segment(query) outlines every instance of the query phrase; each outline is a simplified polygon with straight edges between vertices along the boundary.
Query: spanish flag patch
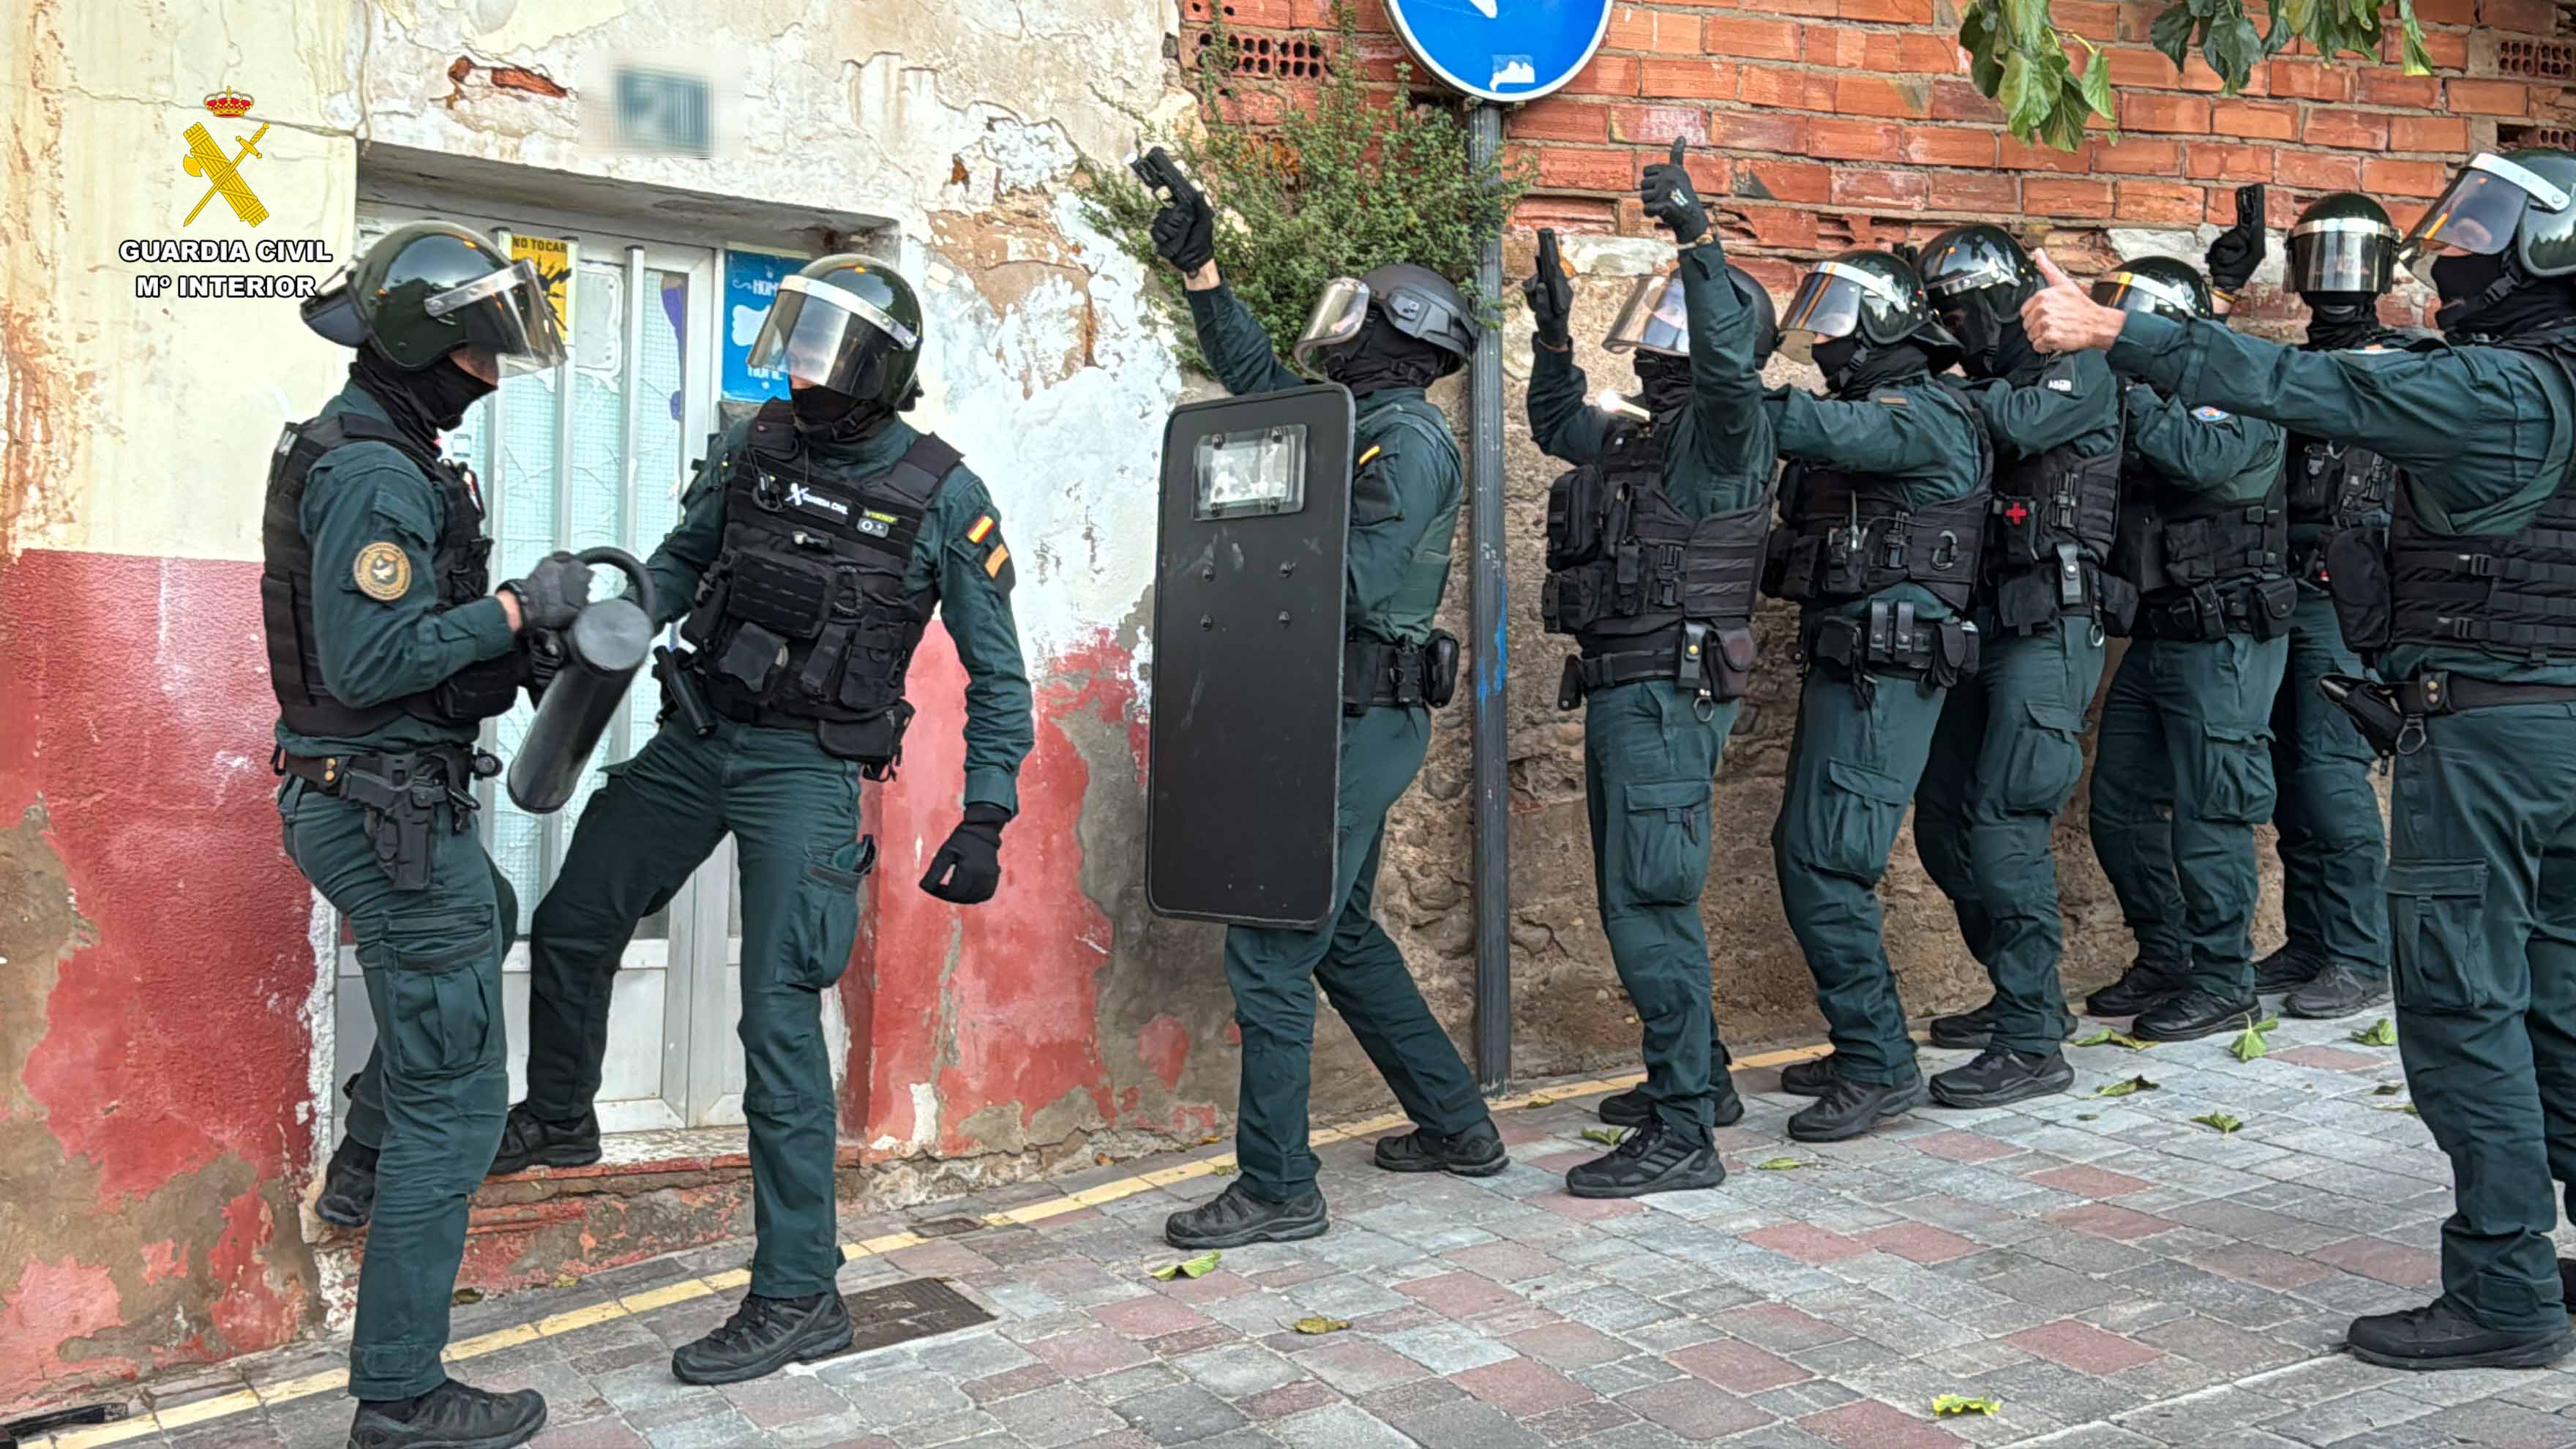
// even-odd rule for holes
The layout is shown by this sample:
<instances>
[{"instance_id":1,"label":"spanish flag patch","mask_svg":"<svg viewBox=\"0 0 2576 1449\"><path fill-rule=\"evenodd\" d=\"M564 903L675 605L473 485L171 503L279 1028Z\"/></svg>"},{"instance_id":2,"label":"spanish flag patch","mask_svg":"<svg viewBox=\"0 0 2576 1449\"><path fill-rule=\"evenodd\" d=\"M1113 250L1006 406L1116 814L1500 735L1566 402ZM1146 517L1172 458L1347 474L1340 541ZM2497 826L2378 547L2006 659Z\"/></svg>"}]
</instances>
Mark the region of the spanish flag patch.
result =
<instances>
[{"instance_id":1,"label":"spanish flag patch","mask_svg":"<svg viewBox=\"0 0 2576 1449\"><path fill-rule=\"evenodd\" d=\"M966 536L970 543L981 544L995 527L995 520L990 514L980 515L970 527Z\"/></svg>"},{"instance_id":2,"label":"spanish flag patch","mask_svg":"<svg viewBox=\"0 0 2576 1449\"><path fill-rule=\"evenodd\" d=\"M983 566L989 577L997 577L1009 559L1008 547L997 543L987 556Z\"/></svg>"},{"instance_id":3,"label":"spanish flag patch","mask_svg":"<svg viewBox=\"0 0 2576 1449\"><path fill-rule=\"evenodd\" d=\"M1382 452L1382 445L1373 445L1359 456L1354 465L1355 468L1365 466Z\"/></svg>"}]
</instances>

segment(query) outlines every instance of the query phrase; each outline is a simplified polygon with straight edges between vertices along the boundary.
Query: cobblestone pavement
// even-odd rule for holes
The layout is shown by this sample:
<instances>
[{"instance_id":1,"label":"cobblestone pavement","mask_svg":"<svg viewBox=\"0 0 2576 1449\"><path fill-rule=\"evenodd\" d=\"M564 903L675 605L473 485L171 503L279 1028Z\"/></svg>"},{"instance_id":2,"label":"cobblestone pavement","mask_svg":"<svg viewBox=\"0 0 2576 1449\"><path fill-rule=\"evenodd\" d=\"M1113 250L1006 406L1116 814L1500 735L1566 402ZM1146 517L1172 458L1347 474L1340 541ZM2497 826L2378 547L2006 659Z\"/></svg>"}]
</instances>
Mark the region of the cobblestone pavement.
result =
<instances>
[{"instance_id":1,"label":"cobblestone pavement","mask_svg":"<svg viewBox=\"0 0 2576 1449\"><path fill-rule=\"evenodd\" d=\"M1581 1138L1604 1082L1568 1085L1498 1109L1515 1166L1487 1181L1388 1177L1368 1166L1370 1122L1321 1148L1335 1228L1318 1241L1232 1251L1200 1280L1156 1283L1162 1218L1225 1185L1214 1147L848 1226L871 1245L842 1275L852 1290L923 1274L948 1279L997 1316L993 1324L721 1390L688 1389L667 1373L669 1349L715 1326L738 1292L747 1244L689 1254L458 1310L467 1382L547 1394L555 1449L886 1446L1432 1446L1621 1448L1713 1442L1778 1449L1976 1444L2278 1446L2576 1445L2576 1377L2563 1370L2412 1375L2364 1366L2337 1351L2348 1319L2427 1298L2449 1173L2404 1097L2396 1051L2353 1042L2369 1019L2282 1024L2262 1059L2238 1062L2223 1039L2134 1051L2107 1044L2073 1049L2081 1094L2143 1073L2157 1088L2116 1097L2073 1095L1978 1113L1927 1110L1860 1141L1817 1147L1786 1142L1776 1068L1741 1071L1749 1116L1719 1135L1732 1175L1720 1189L1606 1204L1564 1196L1558 1174L1602 1148ZM115 1443L338 1449L350 1415L329 1346L169 1385L156 1398L167 1432L121 1433ZM919 1242L904 1226L957 1212L985 1218L977 1231ZM1933 1418L1943 1394L1998 1400L1994 1417ZM1301 1337L1290 1325L1315 1315L1349 1322L1347 1331ZM2243 1119L2231 1136L2191 1120L2212 1112Z\"/></svg>"}]
</instances>

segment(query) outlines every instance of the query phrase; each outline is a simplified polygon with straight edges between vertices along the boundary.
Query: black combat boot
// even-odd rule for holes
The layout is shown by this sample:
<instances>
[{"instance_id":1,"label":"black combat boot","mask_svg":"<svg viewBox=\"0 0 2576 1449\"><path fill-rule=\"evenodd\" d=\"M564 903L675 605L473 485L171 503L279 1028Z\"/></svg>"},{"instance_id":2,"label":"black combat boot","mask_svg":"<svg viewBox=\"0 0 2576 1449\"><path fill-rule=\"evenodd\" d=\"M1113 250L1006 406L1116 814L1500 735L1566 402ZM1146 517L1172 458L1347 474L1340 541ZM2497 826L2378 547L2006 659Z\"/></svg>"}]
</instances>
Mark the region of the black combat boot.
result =
<instances>
[{"instance_id":1,"label":"black combat boot","mask_svg":"<svg viewBox=\"0 0 2576 1449\"><path fill-rule=\"evenodd\" d=\"M1229 1185L1221 1195L1202 1206L1171 1215L1166 1224L1165 1240L1174 1247L1195 1250L1235 1248L1258 1242L1286 1242L1318 1237L1329 1228L1329 1215L1320 1193L1311 1190L1286 1202L1273 1202L1257 1197L1239 1182Z\"/></svg>"},{"instance_id":2,"label":"black combat boot","mask_svg":"<svg viewBox=\"0 0 2576 1449\"><path fill-rule=\"evenodd\" d=\"M1860 1083L1837 1072L1815 1104L1789 1117L1786 1130L1792 1139L1809 1142L1839 1141L1861 1136L1880 1123L1901 1115L1926 1101L1926 1087L1919 1073L1902 1082L1892 1084Z\"/></svg>"},{"instance_id":3,"label":"black combat boot","mask_svg":"<svg viewBox=\"0 0 2576 1449\"><path fill-rule=\"evenodd\" d=\"M2251 1027L2258 1018L2259 1004L2250 992L2241 997L2223 996L2194 985L2162 999L2135 1017L2129 1033L2141 1041L2170 1042L2192 1040Z\"/></svg>"},{"instance_id":4,"label":"black combat boot","mask_svg":"<svg viewBox=\"0 0 2576 1449\"><path fill-rule=\"evenodd\" d=\"M1821 1097L1827 1094L1839 1074L1835 1057L1830 1053L1823 1056L1791 1064L1782 1069L1780 1080L1781 1090L1786 1094L1808 1097Z\"/></svg>"},{"instance_id":5,"label":"black combat boot","mask_svg":"<svg viewBox=\"0 0 2576 1449\"><path fill-rule=\"evenodd\" d=\"M1443 1136L1424 1127L1399 1137L1379 1139L1374 1148L1374 1164L1382 1170L1403 1173L1445 1172L1466 1177L1485 1177L1499 1174L1511 1164L1495 1124L1488 1118L1453 1136Z\"/></svg>"},{"instance_id":6,"label":"black combat boot","mask_svg":"<svg viewBox=\"0 0 2576 1449\"><path fill-rule=\"evenodd\" d=\"M2368 972L2338 959L2284 997L2282 1009L2289 1016L2313 1019L2330 1019L2350 1015L2391 1001L2391 988L2387 974Z\"/></svg>"},{"instance_id":7,"label":"black combat boot","mask_svg":"<svg viewBox=\"0 0 2576 1449\"><path fill-rule=\"evenodd\" d=\"M524 1102L510 1108L496 1156L487 1176L499 1176L521 1172L538 1165L566 1167L591 1165L601 1159L601 1135L595 1111L566 1122L537 1117Z\"/></svg>"},{"instance_id":8,"label":"black combat boot","mask_svg":"<svg viewBox=\"0 0 2576 1449\"><path fill-rule=\"evenodd\" d=\"M2072 1069L2059 1052L2026 1053L1999 1046L1989 1046L1970 1063L1932 1076L1927 1084L1931 1098L1941 1106L1966 1109L1998 1106L2068 1090L2074 1080Z\"/></svg>"},{"instance_id":9,"label":"black combat boot","mask_svg":"<svg viewBox=\"0 0 2576 1449\"><path fill-rule=\"evenodd\" d=\"M1934 1018L1929 1025L1928 1037L1933 1046L1955 1049L1983 1050L1991 1044L1997 1001L1992 998L1970 1012ZM2078 1024L2072 1013L2061 1009L2059 1013L2059 1040L2072 1037Z\"/></svg>"},{"instance_id":10,"label":"black combat boot","mask_svg":"<svg viewBox=\"0 0 2576 1449\"><path fill-rule=\"evenodd\" d=\"M2124 1017L2133 1016L2151 1007L2162 998L2182 990L2187 984L2187 976L2180 968L2149 962L2142 958L2134 962L2117 981L2089 995L2086 1000L2087 1014L2099 1017Z\"/></svg>"},{"instance_id":11,"label":"black combat boot","mask_svg":"<svg viewBox=\"0 0 2576 1449\"><path fill-rule=\"evenodd\" d=\"M379 1151L344 1136L327 1164L323 1185L315 1205L316 1215L329 1224L350 1228L362 1227L369 1221L376 1192Z\"/></svg>"},{"instance_id":12,"label":"black combat boot","mask_svg":"<svg viewBox=\"0 0 2576 1449\"><path fill-rule=\"evenodd\" d=\"M2347 1332L2347 1346L2356 1358L2375 1365L2413 1371L2477 1368L2537 1368L2556 1363L2576 1347L2576 1333L2563 1323L2549 1329L2508 1332L2485 1328L2467 1317L2443 1297L2424 1307L2355 1318Z\"/></svg>"},{"instance_id":13,"label":"black combat boot","mask_svg":"<svg viewBox=\"0 0 2576 1449\"><path fill-rule=\"evenodd\" d=\"M1599 1118L1606 1126L1639 1127L1653 1117L1652 1102L1640 1087L1605 1098L1597 1109ZM1742 1120L1745 1108L1728 1070L1720 1069L1714 1075L1712 1082L1712 1126L1726 1128Z\"/></svg>"},{"instance_id":14,"label":"black combat boot","mask_svg":"<svg viewBox=\"0 0 2576 1449\"><path fill-rule=\"evenodd\" d=\"M2291 991L2306 983L2319 974L2323 963L2313 955L2297 951L2287 944L2256 962L2254 986L2258 994L2271 994Z\"/></svg>"},{"instance_id":15,"label":"black combat boot","mask_svg":"<svg viewBox=\"0 0 2576 1449\"><path fill-rule=\"evenodd\" d=\"M1726 1172L1712 1145L1686 1138L1656 1117L1635 1130L1608 1154L1569 1169L1565 1177L1568 1194L1580 1198L1630 1198L1654 1193L1716 1187L1724 1181Z\"/></svg>"},{"instance_id":16,"label":"black combat boot","mask_svg":"<svg viewBox=\"0 0 2576 1449\"><path fill-rule=\"evenodd\" d=\"M361 1401L346 1440L349 1449L513 1449L535 1437L547 1420L546 1402L536 1389L497 1394L472 1388L451 1379L418 1398L395 1401Z\"/></svg>"},{"instance_id":17,"label":"black combat boot","mask_svg":"<svg viewBox=\"0 0 2576 1449\"><path fill-rule=\"evenodd\" d=\"M828 1358L851 1347L854 1327L837 1292L825 1292L797 1298L770 1298L750 1294L727 1321L705 1337L678 1348L671 1357L672 1374L682 1382L695 1385L729 1384L762 1378L792 1363Z\"/></svg>"}]
</instances>

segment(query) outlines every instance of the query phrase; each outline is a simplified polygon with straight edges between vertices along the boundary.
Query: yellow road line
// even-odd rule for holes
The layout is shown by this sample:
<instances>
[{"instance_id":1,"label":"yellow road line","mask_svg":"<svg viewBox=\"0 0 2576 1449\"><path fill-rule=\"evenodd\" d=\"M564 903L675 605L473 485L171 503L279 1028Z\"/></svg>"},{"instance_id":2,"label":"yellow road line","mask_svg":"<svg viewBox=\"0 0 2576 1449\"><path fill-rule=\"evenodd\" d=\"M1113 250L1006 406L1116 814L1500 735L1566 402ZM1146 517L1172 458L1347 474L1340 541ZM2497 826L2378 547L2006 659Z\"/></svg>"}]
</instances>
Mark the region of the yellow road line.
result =
<instances>
[{"instance_id":1,"label":"yellow road line","mask_svg":"<svg viewBox=\"0 0 2576 1449\"><path fill-rule=\"evenodd\" d=\"M450 1343L442 1358L448 1363L462 1362L522 1344L569 1334L605 1322L741 1288L749 1283L748 1271L737 1269L677 1281L612 1300ZM41 1449L93 1449L202 1424L264 1405L275 1406L342 1390L346 1373L333 1370L260 1386L31 1443ZM985 1215L982 1221L991 1226L1022 1226L1232 1169L1236 1156L1225 1152L1088 1187L1061 1197ZM1513 1111L1540 1099L1551 1105L1628 1089L1644 1081L1642 1073L1566 1084L1491 1100L1492 1109ZM1320 1145L1368 1136L1407 1124L1405 1115L1396 1112L1312 1132L1309 1140ZM889 1254L930 1240L904 1230L841 1246L845 1261ZM1734 1070L1784 1065L1824 1055L1831 1046L1820 1044L1739 1058L1731 1064Z\"/></svg>"}]
</instances>

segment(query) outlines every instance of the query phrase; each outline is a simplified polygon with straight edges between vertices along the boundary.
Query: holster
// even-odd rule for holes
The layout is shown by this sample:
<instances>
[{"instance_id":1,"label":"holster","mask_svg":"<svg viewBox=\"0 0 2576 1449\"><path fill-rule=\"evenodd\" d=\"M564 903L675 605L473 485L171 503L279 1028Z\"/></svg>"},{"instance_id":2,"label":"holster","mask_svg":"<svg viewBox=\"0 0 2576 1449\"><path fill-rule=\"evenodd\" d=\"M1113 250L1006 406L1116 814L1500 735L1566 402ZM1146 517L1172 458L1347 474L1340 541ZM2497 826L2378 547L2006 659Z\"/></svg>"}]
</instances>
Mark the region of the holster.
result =
<instances>
[{"instance_id":1,"label":"holster","mask_svg":"<svg viewBox=\"0 0 2576 1449\"><path fill-rule=\"evenodd\" d=\"M1981 665L1982 641L1974 622L1960 619L1919 621L1914 603L1872 600L1865 618L1831 617L1816 621L1807 628L1803 649L1809 660L1845 676L1896 675L1917 678L1929 688L1948 688L1975 674Z\"/></svg>"},{"instance_id":2,"label":"holster","mask_svg":"<svg viewBox=\"0 0 2576 1449\"><path fill-rule=\"evenodd\" d=\"M676 716L695 737L702 739L713 735L717 726L692 674L681 665L674 651L666 645L653 650L653 673L663 692L662 721Z\"/></svg>"},{"instance_id":3,"label":"holster","mask_svg":"<svg viewBox=\"0 0 2576 1449\"><path fill-rule=\"evenodd\" d=\"M411 751L340 756L306 757L277 752L272 763L278 773L302 779L329 795L349 800L365 809L373 854L395 889L409 892L428 888L434 869L432 836L444 807L450 834L470 831L478 805L472 790L475 780L498 774L499 762L491 756L459 746Z\"/></svg>"},{"instance_id":4,"label":"holster","mask_svg":"<svg viewBox=\"0 0 2576 1449\"><path fill-rule=\"evenodd\" d=\"M1356 717L1376 706L1444 708L1454 696L1460 657L1458 641L1445 631L1436 630L1420 645L1400 644L1360 637L1346 638L1342 688L1345 716Z\"/></svg>"}]
</instances>

